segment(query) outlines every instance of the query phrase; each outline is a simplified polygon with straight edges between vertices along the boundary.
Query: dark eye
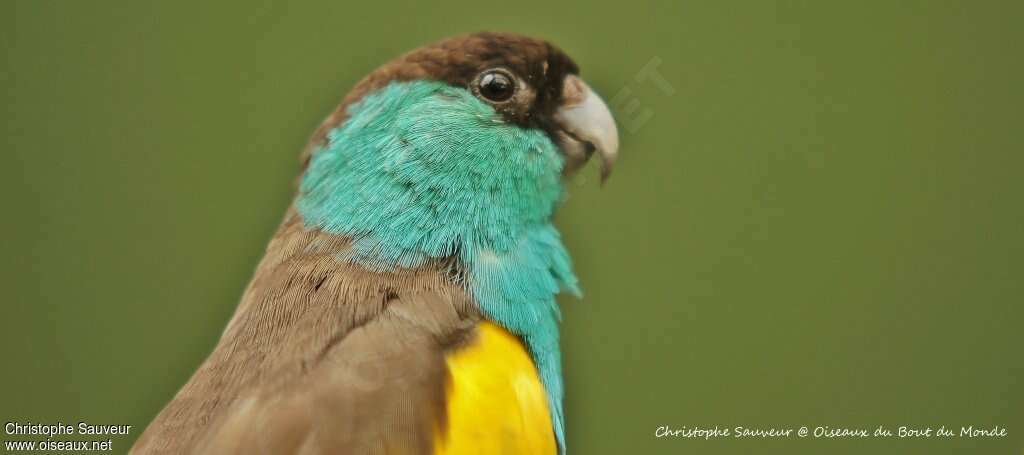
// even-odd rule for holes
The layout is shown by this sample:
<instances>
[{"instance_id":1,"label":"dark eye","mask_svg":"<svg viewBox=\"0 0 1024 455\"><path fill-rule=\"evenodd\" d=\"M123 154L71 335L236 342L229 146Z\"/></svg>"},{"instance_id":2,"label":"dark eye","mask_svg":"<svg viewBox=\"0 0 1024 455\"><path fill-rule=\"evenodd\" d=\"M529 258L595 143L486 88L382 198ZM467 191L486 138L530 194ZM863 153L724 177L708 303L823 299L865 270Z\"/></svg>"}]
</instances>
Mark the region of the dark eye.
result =
<instances>
[{"instance_id":1,"label":"dark eye","mask_svg":"<svg viewBox=\"0 0 1024 455\"><path fill-rule=\"evenodd\" d=\"M507 72L503 70L489 70L481 75L477 80L479 94L488 100L494 102L503 102L509 100L514 95L516 87L512 76Z\"/></svg>"}]
</instances>

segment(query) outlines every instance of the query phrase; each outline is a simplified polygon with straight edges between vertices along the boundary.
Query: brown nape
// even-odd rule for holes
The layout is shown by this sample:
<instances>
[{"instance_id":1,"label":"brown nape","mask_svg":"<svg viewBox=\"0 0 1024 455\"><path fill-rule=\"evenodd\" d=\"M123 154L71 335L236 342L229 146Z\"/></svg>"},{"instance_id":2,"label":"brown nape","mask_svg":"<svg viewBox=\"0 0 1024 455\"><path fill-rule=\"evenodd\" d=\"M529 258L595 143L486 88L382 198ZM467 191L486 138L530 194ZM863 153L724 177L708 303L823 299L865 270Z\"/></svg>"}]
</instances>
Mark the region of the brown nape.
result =
<instances>
[{"instance_id":1,"label":"brown nape","mask_svg":"<svg viewBox=\"0 0 1024 455\"><path fill-rule=\"evenodd\" d=\"M304 168L314 149L323 144L328 133L347 119L347 108L367 94L394 81L433 80L446 82L454 86L467 88L481 71L498 67L508 69L527 84L535 94L527 104L498 110L507 121L529 128L540 128L550 132L554 131L553 114L561 100L562 81L567 74L579 74L578 66L561 50L545 41L510 33L481 32L447 39L421 47L402 55L378 68L365 77L346 95L338 106L314 132L303 152L302 159Z\"/></svg>"}]
</instances>

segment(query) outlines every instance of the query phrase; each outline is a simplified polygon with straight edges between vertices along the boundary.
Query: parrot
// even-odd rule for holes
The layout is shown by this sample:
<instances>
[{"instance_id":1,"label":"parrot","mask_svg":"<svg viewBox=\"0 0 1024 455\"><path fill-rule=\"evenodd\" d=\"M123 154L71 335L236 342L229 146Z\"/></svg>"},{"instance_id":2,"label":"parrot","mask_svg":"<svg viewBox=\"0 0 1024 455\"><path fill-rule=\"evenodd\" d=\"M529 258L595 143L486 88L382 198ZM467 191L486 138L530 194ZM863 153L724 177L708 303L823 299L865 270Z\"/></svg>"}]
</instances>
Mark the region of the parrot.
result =
<instances>
[{"instance_id":1,"label":"parrot","mask_svg":"<svg viewBox=\"0 0 1024 455\"><path fill-rule=\"evenodd\" d=\"M296 193L212 352L136 440L130 454L566 454L558 293L582 295L568 252L552 219L566 197L566 181L594 155L600 156L602 184L609 175L618 155L619 139L613 115L601 97L580 77L579 67L563 50L544 40L507 32L480 32L443 39L408 52L380 66L358 81L314 132L302 152Z\"/></svg>"}]
</instances>

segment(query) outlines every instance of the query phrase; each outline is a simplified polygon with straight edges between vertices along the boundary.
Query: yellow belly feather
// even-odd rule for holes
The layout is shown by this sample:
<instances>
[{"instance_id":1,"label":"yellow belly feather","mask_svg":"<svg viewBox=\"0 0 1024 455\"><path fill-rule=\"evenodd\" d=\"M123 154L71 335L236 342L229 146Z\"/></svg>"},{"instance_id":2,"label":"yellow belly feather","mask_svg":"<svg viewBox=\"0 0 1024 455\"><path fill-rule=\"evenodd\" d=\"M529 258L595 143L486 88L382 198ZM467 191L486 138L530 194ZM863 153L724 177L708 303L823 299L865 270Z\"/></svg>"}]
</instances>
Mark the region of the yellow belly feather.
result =
<instances>
[{"instance_id":1,"label":"yellow belly feather","mask_svg":"<svg viewBox=\"0 0 1024 455\"><path fill-rule=\"evenodd\" d=\"M450 374L447 405L448 414L447 429L435 432L435 454L443 455L514 454L556 454L556 447L545 390L529 354L518 338L493 323L485 322L479 325L476 339L469 345L449 355L446 359Z\"/></svg>"}]
</instances>

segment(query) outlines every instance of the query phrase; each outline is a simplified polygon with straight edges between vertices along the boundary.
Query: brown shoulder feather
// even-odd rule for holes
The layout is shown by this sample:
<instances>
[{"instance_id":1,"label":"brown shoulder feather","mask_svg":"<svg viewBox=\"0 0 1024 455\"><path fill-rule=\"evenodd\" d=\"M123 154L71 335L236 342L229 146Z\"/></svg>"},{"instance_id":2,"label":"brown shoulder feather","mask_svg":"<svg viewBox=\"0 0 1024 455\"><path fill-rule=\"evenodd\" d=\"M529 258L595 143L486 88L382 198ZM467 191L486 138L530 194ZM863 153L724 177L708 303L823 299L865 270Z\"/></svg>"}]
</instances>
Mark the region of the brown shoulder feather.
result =
<instances>
[{"instance_id":1,"label":"brown shoulder feather","mask_svg":"<svg viewBox=\"0 0 1024 455\"><path fill-rule=\"evenodd\" d=\"M221 340L207 360L150 425L132 448L134 454L362 453L371 454L399 453L430 454L434 428L444 424L446 370L443 353L467 340L480 315L464 289L453 282L449 265L441 262L417 269L376 274L336 258L350 246L346 238L303 229L300 217L291 212L280 227Z\"/></svg>"}]
</instances>

